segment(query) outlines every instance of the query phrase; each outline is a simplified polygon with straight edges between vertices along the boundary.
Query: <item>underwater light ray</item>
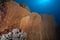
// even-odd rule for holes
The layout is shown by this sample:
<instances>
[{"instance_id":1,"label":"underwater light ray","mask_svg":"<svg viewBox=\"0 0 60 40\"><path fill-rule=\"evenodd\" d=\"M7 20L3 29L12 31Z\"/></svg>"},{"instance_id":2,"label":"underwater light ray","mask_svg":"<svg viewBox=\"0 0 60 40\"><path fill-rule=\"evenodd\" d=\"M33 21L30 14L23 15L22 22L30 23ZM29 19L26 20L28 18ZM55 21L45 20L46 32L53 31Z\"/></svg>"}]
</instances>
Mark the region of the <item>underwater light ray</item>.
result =
<instances>
[{"instance_id":1,"label":"underwater light ray","mask_svg":"<svg viewBox=\"0 0 60 40\"><path fill-rule=\"evenodd\" d=\"M37 3L41 5L46 5L51 3L51 0L38 0Z\"/></svg>"}]
</instances>

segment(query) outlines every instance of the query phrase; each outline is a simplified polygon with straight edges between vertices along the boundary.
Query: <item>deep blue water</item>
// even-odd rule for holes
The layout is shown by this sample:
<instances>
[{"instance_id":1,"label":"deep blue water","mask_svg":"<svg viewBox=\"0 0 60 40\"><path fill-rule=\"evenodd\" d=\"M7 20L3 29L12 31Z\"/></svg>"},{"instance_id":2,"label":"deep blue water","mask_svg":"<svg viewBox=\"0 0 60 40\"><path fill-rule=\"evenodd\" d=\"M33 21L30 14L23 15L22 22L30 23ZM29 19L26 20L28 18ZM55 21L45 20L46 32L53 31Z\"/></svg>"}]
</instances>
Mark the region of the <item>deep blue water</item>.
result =
<instances>
[{"instance_id":1,"label":"deep blue water","mask_svg":"<svg viewBox=\"0 0 60 40\"><path fill-rule=\"evenodd\" d=\"M38 12L40 14L45 14L54 15L56 23L60 25L60 0L14 0L18 3L24 3L29 7L31 12Z\"/></svg>"}]
</instances>

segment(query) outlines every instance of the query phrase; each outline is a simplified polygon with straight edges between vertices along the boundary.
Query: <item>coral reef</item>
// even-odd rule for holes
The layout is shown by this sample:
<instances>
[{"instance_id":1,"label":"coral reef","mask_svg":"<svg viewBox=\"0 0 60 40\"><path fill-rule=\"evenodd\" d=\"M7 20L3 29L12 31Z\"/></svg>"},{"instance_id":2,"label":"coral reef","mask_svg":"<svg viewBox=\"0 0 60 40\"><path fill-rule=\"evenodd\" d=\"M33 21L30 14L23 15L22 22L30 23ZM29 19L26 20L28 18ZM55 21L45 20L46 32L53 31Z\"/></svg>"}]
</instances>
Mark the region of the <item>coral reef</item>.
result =
<instances>
[{"instance_id":1,"label":"coral reef","mask_svg":"<svg viewBox=\"0 0 60 40\"><path fill-rule=\"evenodd\" d=\"M56 37L55 32L55 24L53 16L47 15L40 15L37 13L33 12L31 13L28 8L24 8L20 6L20 5L15 2L11 1L5 3L5 7L6 13L5 11L5 16L1 16L4 17L3 19L4 20L0 22L0 34L3 34L8 32L15 28L21 29L22 30L27 33L28 37L28 40L56 40L55 37ZM0 14L1 15L1 11ZM1 21L1 17L0 19Z\"/></svg>"}]
</instances>

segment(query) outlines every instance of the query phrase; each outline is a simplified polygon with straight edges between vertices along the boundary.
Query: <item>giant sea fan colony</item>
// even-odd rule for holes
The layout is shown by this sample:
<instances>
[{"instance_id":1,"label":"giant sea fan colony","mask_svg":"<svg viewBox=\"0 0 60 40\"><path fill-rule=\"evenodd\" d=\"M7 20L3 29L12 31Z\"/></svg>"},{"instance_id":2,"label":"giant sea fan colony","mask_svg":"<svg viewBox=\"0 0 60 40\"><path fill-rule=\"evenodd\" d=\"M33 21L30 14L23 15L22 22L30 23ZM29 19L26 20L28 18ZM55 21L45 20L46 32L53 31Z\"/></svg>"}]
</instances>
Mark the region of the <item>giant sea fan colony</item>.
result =
<instances>
[{"instance_id":1,"label":"giant sea fan colony","mask_svg":"<svg viewBox=\"0 0 60 40\"><path fill-rule=\"evenodd\" d=\"M39 15L38 13L33 12L31 13L28 8L24 8L19 5L19 4L11 0L11 1L7 2L4 4L5 6L3 7L4 10L3 12L5 11L5 16L3 16L1 15L2 13L0 12L0 15L3 17L3 21L0 22L0 33L4 34L3 33L8 33L8 31L12 31L14 28L17 28L20 29L27 33L28 37L27 37L27 40L57 40L55 39L56 38L56 34L55 34L55 22L54 22L54 19L53 16L44 14L44 15ZM1 10L1 7L0 10ZM0 20L1 20L2 18ZM7 30L9 30L7 31ZM28 9L28 10L27 10ZM6 31L6 32L5 31Z\"/></svg>"}]
</instances>

